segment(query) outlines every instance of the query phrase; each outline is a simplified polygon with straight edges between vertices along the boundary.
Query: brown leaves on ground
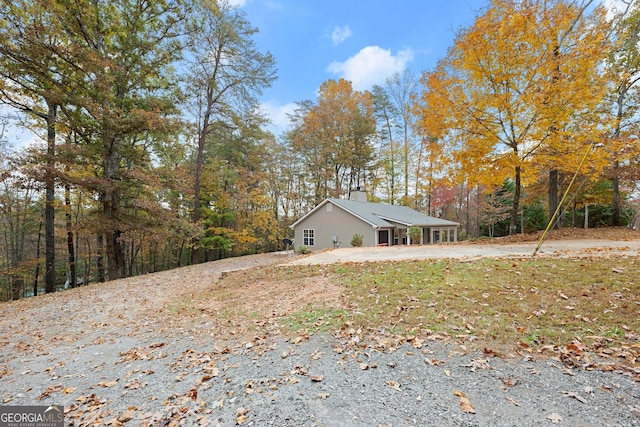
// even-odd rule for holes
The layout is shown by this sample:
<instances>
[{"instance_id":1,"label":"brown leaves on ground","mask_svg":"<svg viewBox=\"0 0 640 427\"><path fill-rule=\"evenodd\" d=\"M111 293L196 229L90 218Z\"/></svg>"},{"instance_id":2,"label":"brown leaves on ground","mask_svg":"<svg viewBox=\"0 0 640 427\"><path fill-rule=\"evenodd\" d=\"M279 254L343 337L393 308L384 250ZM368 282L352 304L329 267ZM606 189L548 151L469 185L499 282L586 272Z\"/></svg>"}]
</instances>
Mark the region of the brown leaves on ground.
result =
<instances>
[{"instance_id":1,"label":"brown leaves on ground","mask_svg":"<svg viewBox=\"0 0 640 427\"><path fill-rule=\"evenodd\" d=\"M465 413L468 413L475 414L476 412L473 406L469 400L465 395L463 392L455 390L453 395L459 397L460 401L460 406L461 410Z\"/></svg>"},{"instance_id":2,"label":"brown leaves on ground","mask_svg":"<svg viewBox=\"0 0 640 427\"><path fill-rule=\"evenodd\" d=\"M580 369L618 372L626 375L630 375L633 380L640 383L640 366L638 362L640 354L640 343L627 344L623 344L619 347L604 347L609 340L603 337L589 337L596 342L590 348L580 341L576 340L564 346L552 345L543 346L540 350L541 355L552 355L563 363L569 374L572 369ZM599 340L602 344L598 344Z\"/></svg>"},{"instance_id":3,"label":"brown leaves on ground","mask_svg":"<svg viewBox=\"0 0 640 427\"><path fill-rule=\"evenodd\" d=\"M287 316L301 311L310 306L318 307L343 308L344 288L330 280L327 274L309 277L299 269L293 268L289 271L272 267L266 267L261 269L231 272L197 297L196 307L199 312L207 315L226 331L225 335L230 335L240 340L256 340L255 331L265 334L279 335L284 332L278 323ZM309 337L301 330L297 335L295 344L304 341ZM251 347L255 344L250 342L247 346ZM322 318L317 321L322 324Z\"/></svg>"}]
</instances>

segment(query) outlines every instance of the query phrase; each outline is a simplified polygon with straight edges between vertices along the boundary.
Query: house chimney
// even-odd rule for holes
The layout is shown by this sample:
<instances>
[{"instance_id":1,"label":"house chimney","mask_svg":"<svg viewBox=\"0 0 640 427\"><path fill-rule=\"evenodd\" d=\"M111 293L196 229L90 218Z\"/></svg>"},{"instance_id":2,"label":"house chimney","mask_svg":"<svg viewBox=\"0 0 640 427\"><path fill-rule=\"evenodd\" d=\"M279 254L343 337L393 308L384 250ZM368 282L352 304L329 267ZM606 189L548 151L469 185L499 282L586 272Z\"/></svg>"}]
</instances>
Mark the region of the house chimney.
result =
<instances>
[{"instance_id":1,"label":"house chimney","mask_svg":"<svg viewBox=\"0 0 640 427\"><path fill-rule=\"evenodd\" d=\"M356 187L355 191L354 189L350 190L349 196L349 200L364 202L367 202L367 193L359 188L361 187Z\"/></svg>"}]
</instances>

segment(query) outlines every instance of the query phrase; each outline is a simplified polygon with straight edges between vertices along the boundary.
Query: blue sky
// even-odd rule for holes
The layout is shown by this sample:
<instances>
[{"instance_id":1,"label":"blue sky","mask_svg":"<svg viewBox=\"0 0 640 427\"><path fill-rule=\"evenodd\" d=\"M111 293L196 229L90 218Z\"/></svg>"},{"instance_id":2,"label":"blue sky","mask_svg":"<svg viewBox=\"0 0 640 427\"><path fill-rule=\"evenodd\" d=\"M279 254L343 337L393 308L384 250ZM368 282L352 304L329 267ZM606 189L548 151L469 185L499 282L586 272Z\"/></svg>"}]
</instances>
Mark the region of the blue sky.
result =
<instances>
[{"instance_id":1,"label":"blue sky","mask_svg":"<svg viewBox=\"0 0 640 427\"><path fill-rule=\"evenodd\" d=\"M287 114L293 111L296 102L316 99L318 87L326 80L343 78L351 80L356 90L370 89L373 84L383 84L385 79L397 71L408 69L418 76L424 71L431 70L452 44L458 30L472 25L476 16L489 5L490 0L227 0L245 11L248 19L259 31L254 38L260 49L272 53L277 61L277 80L265 91L261 101L263 109L274 123L269 129L278 137L288 126ZM14 128L9 137L9 141L21 147L37 139L34 135ZM600 0L610 7L621 0Z\"/></svg>"},{"instance_id":2,"label":"blue sky","mask_svg":"<svg viewBox=\"0 0 640 427\"><path fill-rule=\"evenodd\" d=\"M431 69L452 44L458 29L471 25L481 9L489 4L489 0L229 0L231 4L243 8L250 23L260 31L253 37L261 51L273 54L276 60L278 78L262 97L262 107L274 124L269 129L278 137L288 125L287 113L294 111L296 101L315 100L319 86L328 79L346 78L352 82L356 90L370 89L373 84L383 84L386 78L394 73L408 68L418 75L423 71ZM38 138L28 132L13 130L10 141L18 146L27 145Z\"/></svg>"},{"instance_id":3,"label":"blue sky","mask_svg":"<svg viewBox=\"0 0 640 427\"><path fill-rule=\"evenodd\" d=\"M260 30L254 38L260 49L272 53L276 59L278 80L263 94L262 103L274 124L272 131L278 136L288 124L286 114L292 111L297 101L316 100L317 89L326 80L344 78L351 81L356 90L370 89L375 84L381 84L394 72L409 69L418 76L424 71L432 69L452 44L458 30L471 25L481 10L489 4L489 0L235 0L231 2L243 8L251 24Z\"/></svg>"}]
</instances>

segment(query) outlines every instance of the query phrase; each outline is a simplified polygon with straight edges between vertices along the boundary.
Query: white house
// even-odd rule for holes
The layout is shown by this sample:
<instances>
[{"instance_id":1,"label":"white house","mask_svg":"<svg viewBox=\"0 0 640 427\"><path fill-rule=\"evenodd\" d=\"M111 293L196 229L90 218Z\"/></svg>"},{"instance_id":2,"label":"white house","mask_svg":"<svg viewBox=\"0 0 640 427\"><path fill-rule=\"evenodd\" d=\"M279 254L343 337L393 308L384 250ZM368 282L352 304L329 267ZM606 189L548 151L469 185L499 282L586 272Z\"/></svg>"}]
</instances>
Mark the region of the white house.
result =
<instances>
[{"instance_id":1,"label":"white house","mask_svg":"<svg viewBox=\"0 0 640 427\"><path fill-rule=\"evenodd\" d=\"M290 226L294 229L294 238L295 246L303 245L313 250L337 247L348 247L356 233L362 236L363 246L411 244L407 230L411 227L418 227L422 230L418 244L423 244L447 242L456 242L459 223L425 215L408 207L368 202L365 191L351 191L349 200L332 198L326 199Z\"/></svg>"}]
</instances>

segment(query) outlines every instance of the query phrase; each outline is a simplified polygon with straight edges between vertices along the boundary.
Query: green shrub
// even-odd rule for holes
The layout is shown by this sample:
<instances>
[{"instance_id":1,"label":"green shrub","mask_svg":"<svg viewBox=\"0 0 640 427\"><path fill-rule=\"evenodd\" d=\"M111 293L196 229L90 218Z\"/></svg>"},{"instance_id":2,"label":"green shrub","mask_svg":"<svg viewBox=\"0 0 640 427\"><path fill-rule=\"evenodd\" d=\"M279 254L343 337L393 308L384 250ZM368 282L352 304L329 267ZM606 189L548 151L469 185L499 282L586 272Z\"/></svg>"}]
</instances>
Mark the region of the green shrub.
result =
<instances>
[{"instance_id":1,"label":"green shrub","mask_svg":"<svg viewBox=\"0 0 640 427\"><path fill-rule=\"evenodd\" d=\"M358 234L355 234L352 239L351 241L351 245L355 247L359 247L362 246L363 242L363 238L362 235Z\"/></svg>"},{"instance_id":2,"label":"green shrub","mask_svg":"<svg viewBox=\"0 0 640 427\"><path fill-rule=\"evenodd\" d=\"M422 227L412 226L408 228L407 232L410 238L412 243L419 243L422 236Z\"/></svg>"},{"instance_id":3,"label":"green shrub","mask_svg":"<svg viewBox=\"0 0 640 427\"><path fill-rule=\"evenodd\" d=\"M295 250L296 253L301 254L308 254L311 252L310 248L304 245L299 245Z\"/></svg>"}]
</instances>

